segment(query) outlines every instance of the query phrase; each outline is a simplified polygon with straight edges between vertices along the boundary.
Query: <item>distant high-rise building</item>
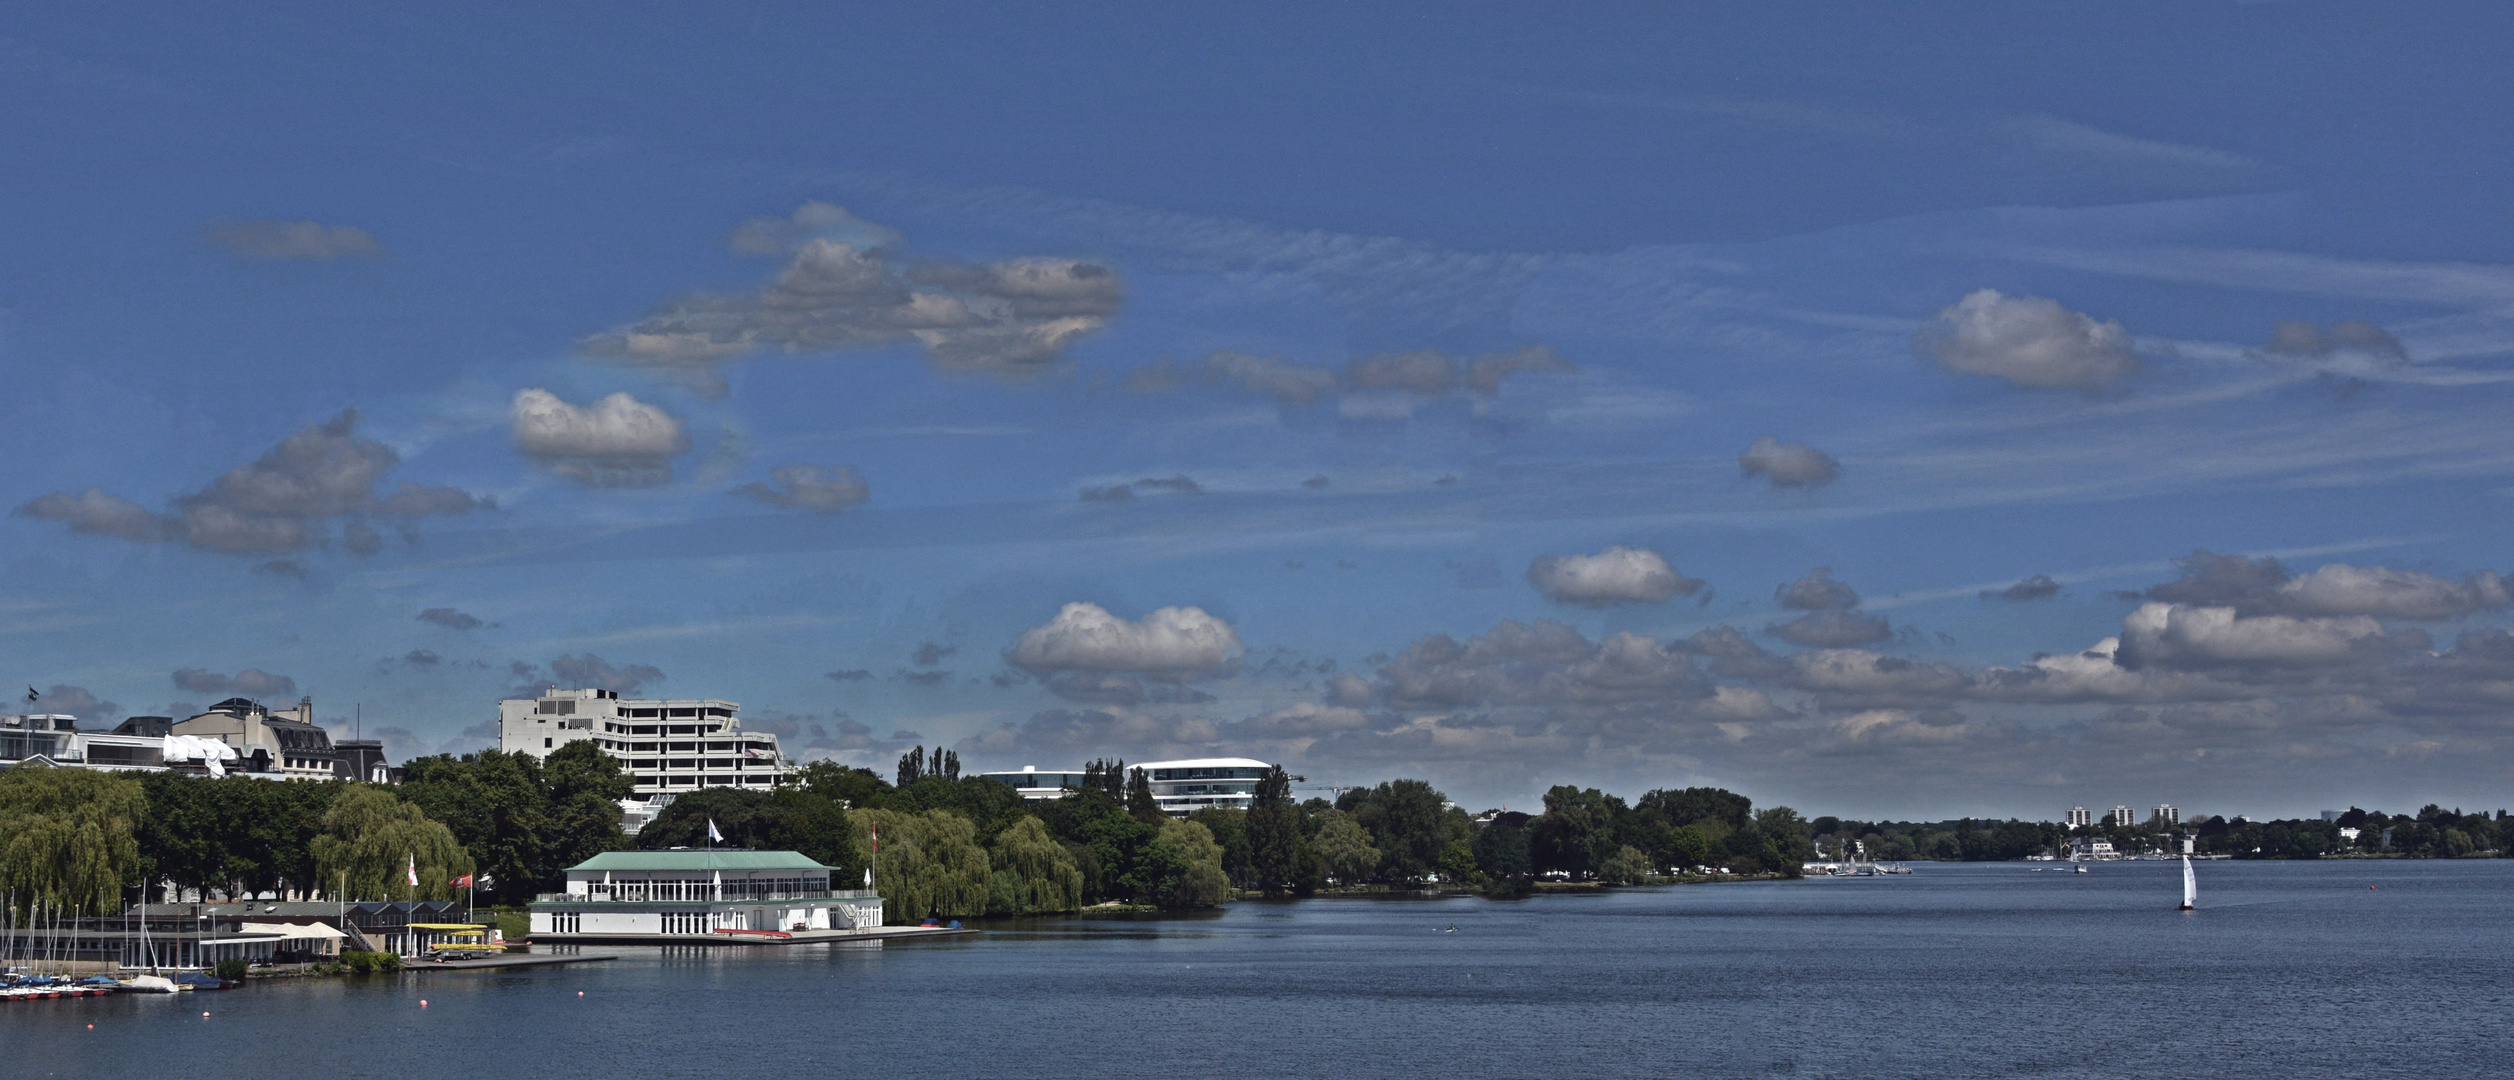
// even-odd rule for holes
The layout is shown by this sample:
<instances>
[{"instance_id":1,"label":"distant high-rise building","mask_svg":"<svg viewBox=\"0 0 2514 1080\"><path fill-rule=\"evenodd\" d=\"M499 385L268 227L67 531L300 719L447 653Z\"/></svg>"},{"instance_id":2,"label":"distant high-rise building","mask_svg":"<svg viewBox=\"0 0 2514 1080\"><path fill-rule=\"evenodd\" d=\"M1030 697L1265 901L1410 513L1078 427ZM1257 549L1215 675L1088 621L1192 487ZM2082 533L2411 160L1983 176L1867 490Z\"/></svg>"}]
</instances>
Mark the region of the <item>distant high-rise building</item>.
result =
<instances>
[{"instance_id":1,"label":"distant high-rise building","mask_svg":"<svg viewBox=\"0 0 2514 1080\"><path fill-rule=\"evenodd\" d=\"M2344 815L2345 811L2333 810L2322 810L2320 813L2320 819L2325 822L2334 822Z\"/></svg>"},{"instance_id":2,"label":"distant high-rise building","mask_svg":"<svg viewBox=\"0 0 2514 1080\"><path fill-rule=\"evenodd\" d=\"M2136 820L2131 809L2125 805L2117 805L2108 815L2109 820L2116 826L2127 827L2135 825Z\"/></svg>"},{"instance_id":3,"label":"distant high-rise building","mask_svg":"<svg viewBox=\"0 0 2514 1080\"><path fill-rule=\"evenodd\" d=\"M2091 826L2093 820L2091 812L2086 807L2079 806L2070 808L2067 817L2067 826L2073 828Z\"/></svg>"},{"instance_id":4,"label":"distant high-rise building","mask_svg":"<svg viewBox=\"0 0 2514 1080\"><path fill-rule=\"evenodd\" d=\"M2167 804L2159 804L2154 811L2154 816L2160 821L2162 825L2169 828L2178 826L2180 822L2180 816L2178 808Z\"/></svg>"}]
</instances>

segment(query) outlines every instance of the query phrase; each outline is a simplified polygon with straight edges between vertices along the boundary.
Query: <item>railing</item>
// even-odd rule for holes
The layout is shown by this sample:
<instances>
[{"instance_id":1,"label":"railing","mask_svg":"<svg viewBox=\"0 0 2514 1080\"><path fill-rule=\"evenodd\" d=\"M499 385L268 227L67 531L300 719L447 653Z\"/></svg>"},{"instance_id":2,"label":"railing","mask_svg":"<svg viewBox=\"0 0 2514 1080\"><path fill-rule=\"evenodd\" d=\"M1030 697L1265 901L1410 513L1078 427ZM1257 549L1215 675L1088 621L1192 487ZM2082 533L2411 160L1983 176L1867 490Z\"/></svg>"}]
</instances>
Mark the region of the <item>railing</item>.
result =
<instances>
[{"instance_id":1,"label":"railing","mask_svg":"<svg viewBox=\"0 0 2514 1080\"><path fill-rule=\"evenodd\" d=\"M871 899L879 897L877 890L815 890L770 892L748 895L732 892L719 896L686 900L659 900L644 898L631 898L612 895L618 889L600 893L553 893L537 894L533 901L539 903L738 903L825 899Z\"/></svg>"}]
</instances>

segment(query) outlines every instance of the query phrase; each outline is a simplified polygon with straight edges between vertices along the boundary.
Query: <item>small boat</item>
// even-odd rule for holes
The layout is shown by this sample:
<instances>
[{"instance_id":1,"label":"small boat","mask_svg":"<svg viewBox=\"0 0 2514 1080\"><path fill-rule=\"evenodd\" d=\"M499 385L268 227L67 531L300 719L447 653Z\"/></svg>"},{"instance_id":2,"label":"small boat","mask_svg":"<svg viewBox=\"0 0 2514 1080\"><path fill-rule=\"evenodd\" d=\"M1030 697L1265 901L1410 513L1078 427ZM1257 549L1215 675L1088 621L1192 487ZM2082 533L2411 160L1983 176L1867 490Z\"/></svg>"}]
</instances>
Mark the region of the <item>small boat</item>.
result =
<instances>
[{"instance_id":1,"label":"small boat","mask_svg":"<svg viewBox=\"0 0 2514 1080\"><path fill-rule=\"evenodd\" d=\"M130 992L171 994L179 992L181 988L171 981L163 977L152 975L138 975L124 983L125 989Z\"/></svg>"},{"instance_id":2,"label":"small boat","mask_svg":"<svg viewBox=\"0 0 2514 1080\"><path fill-rule=\"evenodd\" d=\"M2082 863L2074 864L2073 872L2081 874L2090 873L2089 867Z\"/></svg>"},{"instance_id":3,"label":"small boat","mask_svg":"<svg viewBox=\"0 0 2514 1080\"><path fill-rule=\"evenodd\" d=\"M2179 911L2196 911L2197 890L2195 874L2191 863L2186 856L2183 861L2183 899Z\"/></svg>"}]
</instances>

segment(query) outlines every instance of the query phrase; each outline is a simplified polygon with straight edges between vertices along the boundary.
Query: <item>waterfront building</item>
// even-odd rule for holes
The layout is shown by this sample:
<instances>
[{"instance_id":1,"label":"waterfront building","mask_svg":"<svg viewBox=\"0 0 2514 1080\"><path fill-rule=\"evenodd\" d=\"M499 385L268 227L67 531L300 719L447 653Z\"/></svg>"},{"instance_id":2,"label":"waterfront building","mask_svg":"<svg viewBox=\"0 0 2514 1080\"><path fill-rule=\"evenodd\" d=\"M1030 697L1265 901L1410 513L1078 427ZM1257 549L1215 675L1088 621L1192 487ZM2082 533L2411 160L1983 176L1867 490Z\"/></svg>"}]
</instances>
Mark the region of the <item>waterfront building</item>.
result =
<instances>
[{"instance_id":1,"label":"waterfront building","mask_svg":"<svg viewBox=\"0 0 2514 1080\"><path fill-rule=\"evenodd\" d=\"M2092 814L2087 808L2080 806L2073 807L2068 811L2066 823L2069 828L2075 828L2091 826L2093 822Z\"/></svg>"},{"instance_id":2,"label":"waterfront building","mask_svg":"<svg viewBox=\"0 0 2514 1080\"><path fill-rule=\"evenodd\" d=\"M542 895L529 905L531 934L536 941L562 942L596 940L697 943L738 939L745 935L829 936L883 926L883 902L874 890L832 888L832 869L794 851L671 850L604 852L566 871L565 892Z\"/></svg>"},{"instance_id":3,"label":"waterfront building","mask_svg":"<svg viewBox=\"0 0 2514 1080\"><path fill-rule=\"evenodd\" d=\"M2161 821L2163 827L2168 828L2179 827L2181 820L2178 808L2168 804L2159 804L2154 811L2154 816Z\"/></svg>"},{"instance_id":4,"label":"waterfront building","mask_svg":"<svg viewBox=\"0 0 2514 1080\"><path fill-rule=\"evenodd\" d=\"M2130 827L2136 825L2137 821L2131 808L2125 805L2117 805L2107 816L2113 825L2120 827Z\"/></svg>"},{"instance_id":5,"label":"waterfront building","mask_svg":"<svg viewBox=\"0 0 2514 1080\"><path fill-rule=\"evenodd\" d=\"M793 770L773 733L743 731L736 716L738 703L717 699L621 699L616 692L598 689L549 689L537 698L500 700L500 750L544 759L557 749L577 741L592 741L603 752L619 761L635 782L634 797L623 808L633 813L651 803L654 796L720 786L764 790L775 785Z\"/></svg>"},{"instance_id":6,"label":"waterfront building","mask_svg":"<svg viewBox=\"0 0 2514 1080\"><path fill-rule=\"evenodd\" d=\"M1139 769L1147 773L1148 783L1159 810L1171 817L1184 817L1208 806L1247 809L1253 802L1255 786L1274 766L1258 760L1241 758L1213 758L1138 763L1128 766L1128 775ZM1026 800L1058 799L1083 785L1083 770L1042 771L1033 765L1018 771L980 773L976 775L1014 786Z\"/></svg>"}]
</instances>

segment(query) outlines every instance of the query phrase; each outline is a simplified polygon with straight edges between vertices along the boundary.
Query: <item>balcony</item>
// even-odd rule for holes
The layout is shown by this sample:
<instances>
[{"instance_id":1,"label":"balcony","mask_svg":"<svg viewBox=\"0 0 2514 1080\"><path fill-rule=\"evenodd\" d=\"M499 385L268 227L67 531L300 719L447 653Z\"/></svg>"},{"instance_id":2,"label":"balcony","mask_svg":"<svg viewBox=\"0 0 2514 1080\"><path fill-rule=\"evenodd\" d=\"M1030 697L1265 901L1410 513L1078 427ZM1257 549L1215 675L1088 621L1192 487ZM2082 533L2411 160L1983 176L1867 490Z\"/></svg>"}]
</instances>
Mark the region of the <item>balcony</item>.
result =
<instances>
[{"instance_id":1,"label":"balcony","mask_svg":"<svg viewBox=\"0 0 2514 1080\"><path fill-rule=\"evenodd\" d=\"M533 903L740 903L835 899L874 899L879 897L877 890L853 890L813 890L763 893L744 895L738 892L711 898L686 900L674 899L669 900L614 896L608 892L582 894L560 893L536 894Z\"/></svg>"}]
</instances>

